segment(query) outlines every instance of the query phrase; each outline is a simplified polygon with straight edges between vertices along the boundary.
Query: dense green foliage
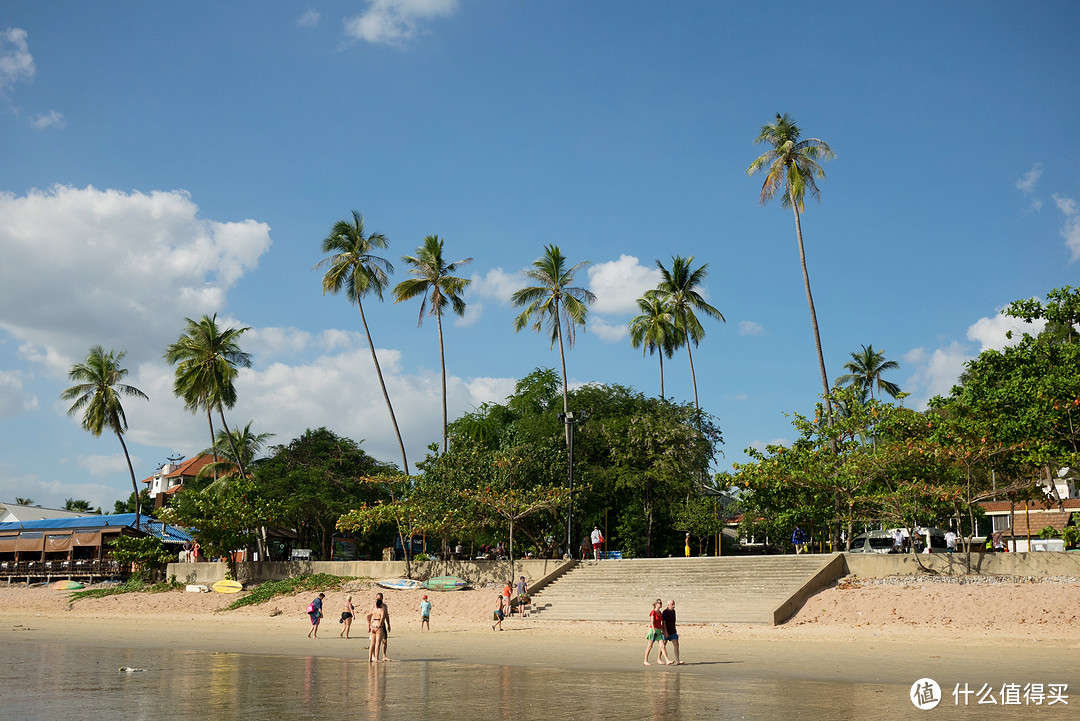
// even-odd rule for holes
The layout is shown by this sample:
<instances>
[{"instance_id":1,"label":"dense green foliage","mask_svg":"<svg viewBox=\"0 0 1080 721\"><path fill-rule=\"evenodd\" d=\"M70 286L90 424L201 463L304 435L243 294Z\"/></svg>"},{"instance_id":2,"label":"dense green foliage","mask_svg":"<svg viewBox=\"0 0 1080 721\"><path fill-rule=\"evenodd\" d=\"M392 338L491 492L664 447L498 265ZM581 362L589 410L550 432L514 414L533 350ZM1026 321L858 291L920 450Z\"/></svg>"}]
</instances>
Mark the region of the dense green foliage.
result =
<instances>
[{"instance_id":1,"label":"dense green foliage","mask_svg":"<svg viewBox=\"0 0 1080 721\"><path fill-rule=\"evenodd\" d=\"M137 567L135 571L136 576L143 579L148 579L153 571L163 568L168 563L175 560L175 555L171 550L167 549L162 541L155 536L134 537L121 535L111 542L111 557L122 565L135 563Z\"/></svg>"},{"instance_id":2,"label":"dense green foliage","mask_svg":"<svg viewBox=\"0 0 1080 721\"><path fill-rule=\"evenodd\" d=\"M133 577L123 583L103 588L79 590L71 592L70 600L74 601L89 598L100 598L113 595L138 592L147 593L158 593L178 590L182 586L174 581L163 582L150 584L138 577Z\"/></svg>"},{"instance_id":3,"label":"dense green foliage","mask_svg":"<svg viewBox=\"0 0 1080 721\"><path fill-rule=\"evenodd\" d=\"M354 580L328 574L304 575L286 579L263 582L242 597L237 599L227 606L226 610L234 610L241 607L264 603L277 596L289 595L305 591L322 592L339 589L346 580Z\"/></svg>"}]
</instances>

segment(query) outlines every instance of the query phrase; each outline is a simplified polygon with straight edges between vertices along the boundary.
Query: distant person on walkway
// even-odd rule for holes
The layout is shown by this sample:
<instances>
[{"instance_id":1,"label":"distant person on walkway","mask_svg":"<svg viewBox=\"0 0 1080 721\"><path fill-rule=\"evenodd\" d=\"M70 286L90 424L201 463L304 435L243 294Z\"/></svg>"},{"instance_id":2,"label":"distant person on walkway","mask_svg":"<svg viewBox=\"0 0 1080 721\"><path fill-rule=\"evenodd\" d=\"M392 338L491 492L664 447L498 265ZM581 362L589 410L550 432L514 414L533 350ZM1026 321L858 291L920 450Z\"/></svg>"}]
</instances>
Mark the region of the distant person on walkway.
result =
<instances>
[{"instance_id":1,"label":"distant person on walkway","mask_svg":"<svg viewBox=\"0 0 1080 721\"><path fill-rule=\"evenodd\" d=\"M956 533L951 529L945 533L945 540L947 549L947 553L951 554L957 552L958 537Z\"/></svg>"},{"instance_id":2,"label":"distant person on walkway","mask_svg":"<svg viewBox=\"0 0 1080 721\"><path fill-rule=\"evenodd\" d=\"M528 603L528 586L525 577L521 576L515 587L518 604L518 612L520 616L524 617L526 614Z\"/></svg>"},{"instance_id":3,"label":"distant person on walkway","mask_svg":"<svg viewBox=\"0 0 1080 721\"><path fill-rule=\"evenodd\" d=\"M343 605L340 622L344 625L339 637L347 639L350 638L349 634L352 622L355 612L354 606L352 602L352 595L346 597L346 600Z\"/></svg>"},{"instance_id":4,"label":"distant person on walkway","mask_svg":"<svg viewBox=\"0 0 1080 721\"><path fill-rule=\"evenodd\" d=\"M600 556L600 552L604 539L598 527L595 525L590 537L594 560L599 560Z\"/></svg>"},{"instance_id":5,"label":"distant person on walkway","mask_svg":"<svg viewBox=\"0 0 1080 721\"><path fill-rule=\"evenodd\" d=\"M323 615L322 609L323 605L324 593L320 593L309 605L307 612L311 620L311 628L308 634L308 638L317 638L317 632L320 621Z\"/></svg>"},{"instance_id":6,"label":"distant person on walkway","mask_svg":"<svg viewBox=\"0 0 1080 721\"><path fill-rule=\"evenodd\" d=\"M804 531L797 525L794 530L792 537L792 542L795 548L797 554L808 553L808 548Z\"/></svg>"},{"instance_id":7,"label":"distant person on walkway","mask_svg":"<svg viewBox=\"0 0 1080 721\"><path fill-rule=\"evenodd\" d=\"M902 531L899 529L895 529L893 536L892 553L904 553L904 537Z\"/></svg>"},{"instance_id":8,"label":"distant person on walkway","mask_svg":"<svg viewBox=\"0 0 1080 721\"><path fill-rule=\"evenodd\" d=\"M691 534L687 533L685 537L685 542L684 551L685 557L689 558L691 554Z\"/></svg>"},{"instance_id":9,"label":"distant person on walkway","mask_svg":"<svg viewBox=\"0 0 1080 721\"><path fill-rule=\"evenodd\" d=\"M658 663L668 664L669 660L663 642L663 621L661 611L663 604L662 599L656 599L650 612L649 629L646 636L648 643L646 650L644 661L644 665L652 665L649 660L649 656L653 647L656 642L661 642L659 649L657 660Z\"/></svg>"},{"instance_id":10,"label":"distant person on walkway","mask_svg":"<svg viewBox=\"0 0 1080 721\"><path fill-rule=\"evenodd\" d=\"M592 548L589 537L584 537L581 543L580 550L582 560L586 560L591 553Z\"/></svg>"},{"instance_id":11,"label":"distant person on walkway","mask_svg":"<svg viewBox=\"0 0 1080 721\"><path fill-rule=\"evenodd\" d=\"M671 600L662 613L664 651L666 652L666 644L671 641L674 656L668 655L668 665L680 665L685 664L680 659L679 641L676 626L675 600Z\"/></svg>"},{"instance_id":12,"label":"distant person on walkway","mask_svg":"<svg viewBox=\"0 0 1080 721\"><path fill-rule=\"evenodd\" d=\"M422 600L420 604L421 620L421 632L424 632L425 626L430 633L430 613L433 605L428 601L428 597L426 594L422 596Z\"/></svg>"},{"instance_id":13,"label":"distant person on walkway","mask_svg":"<svg viewBox=\"0 0 1080 721\"><path fill-rule=\"evenodd\" d=\"M492 629L502 631L502 622L504 617L503 604L503 596L499 595L497 598L497 602L493 614L493 620Z\"/></svg>"}]
</instances>

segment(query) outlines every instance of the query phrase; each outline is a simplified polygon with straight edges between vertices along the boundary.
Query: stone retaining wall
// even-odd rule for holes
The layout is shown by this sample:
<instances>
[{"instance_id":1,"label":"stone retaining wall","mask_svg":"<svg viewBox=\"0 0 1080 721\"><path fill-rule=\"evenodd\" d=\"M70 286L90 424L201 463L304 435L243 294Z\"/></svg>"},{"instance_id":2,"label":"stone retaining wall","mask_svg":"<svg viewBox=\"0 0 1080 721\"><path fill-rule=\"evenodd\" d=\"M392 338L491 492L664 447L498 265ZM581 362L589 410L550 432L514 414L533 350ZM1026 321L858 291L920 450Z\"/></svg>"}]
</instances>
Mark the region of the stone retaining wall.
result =
<instances>
[{"instance_id":1,"label":"stone retaining wall","mask_svg":"<svg viewBox=\"0 0 1080 721\"><path fill-rule=\"evenodd\" d=\"M865 578L884 577L896 575L914 575L930 573L946 575L962 575L971 574L1017 576L1080 576L1080 552L1045 552L970 553L970 559L966 553L902 554L844 554L846 574Z\"/></svg>"}]
</instances>

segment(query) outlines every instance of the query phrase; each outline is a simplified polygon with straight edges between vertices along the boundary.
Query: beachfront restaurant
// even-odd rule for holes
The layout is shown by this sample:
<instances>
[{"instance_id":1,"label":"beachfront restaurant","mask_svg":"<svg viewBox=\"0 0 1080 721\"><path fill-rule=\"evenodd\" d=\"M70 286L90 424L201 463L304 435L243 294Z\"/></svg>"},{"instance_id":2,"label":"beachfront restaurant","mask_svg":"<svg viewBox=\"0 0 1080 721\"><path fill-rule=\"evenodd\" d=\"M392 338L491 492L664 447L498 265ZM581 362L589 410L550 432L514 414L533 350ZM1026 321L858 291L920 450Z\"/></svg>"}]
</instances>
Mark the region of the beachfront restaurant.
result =
<instances>
[{"instance_id":1,"label":"beachfront restaurant","mask_svg":"<svg viewBox=\"0 0 1080 721\"><path fill-rule=\"evenodd\" d=\"M135 525L135 513L0 523L0 580L15 581L70 579L88 581L125 575L128 569L122 568L111 556L111 543L121 535L140 537L152 535L161 539L168 548L175 547L178 552L183 544L192 540L188 533L141 514L139 526Z\"/></svg>"}]
</instances>

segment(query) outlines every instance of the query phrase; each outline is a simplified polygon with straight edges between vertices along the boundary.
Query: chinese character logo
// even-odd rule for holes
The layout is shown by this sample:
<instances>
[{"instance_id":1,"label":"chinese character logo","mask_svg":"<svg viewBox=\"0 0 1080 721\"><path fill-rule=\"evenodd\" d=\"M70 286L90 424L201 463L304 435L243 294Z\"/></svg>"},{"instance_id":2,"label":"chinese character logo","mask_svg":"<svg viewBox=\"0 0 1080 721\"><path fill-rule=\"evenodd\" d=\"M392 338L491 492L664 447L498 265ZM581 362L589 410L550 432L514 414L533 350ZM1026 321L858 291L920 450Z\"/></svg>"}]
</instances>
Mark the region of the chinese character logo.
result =
<instances>
[{"instance_id":1,"label":"chinese character logo","mask_svg":"<svg viewBox=\"0 0 1080 721\"><path fill-rule=\"evenodd\" d=\"M920 710L929 710L935 708L940 702L942 697L939 684L931 678L922 678L915 682L911 687L909 696L913 704Z\"/></svg>"}]
</instances>

